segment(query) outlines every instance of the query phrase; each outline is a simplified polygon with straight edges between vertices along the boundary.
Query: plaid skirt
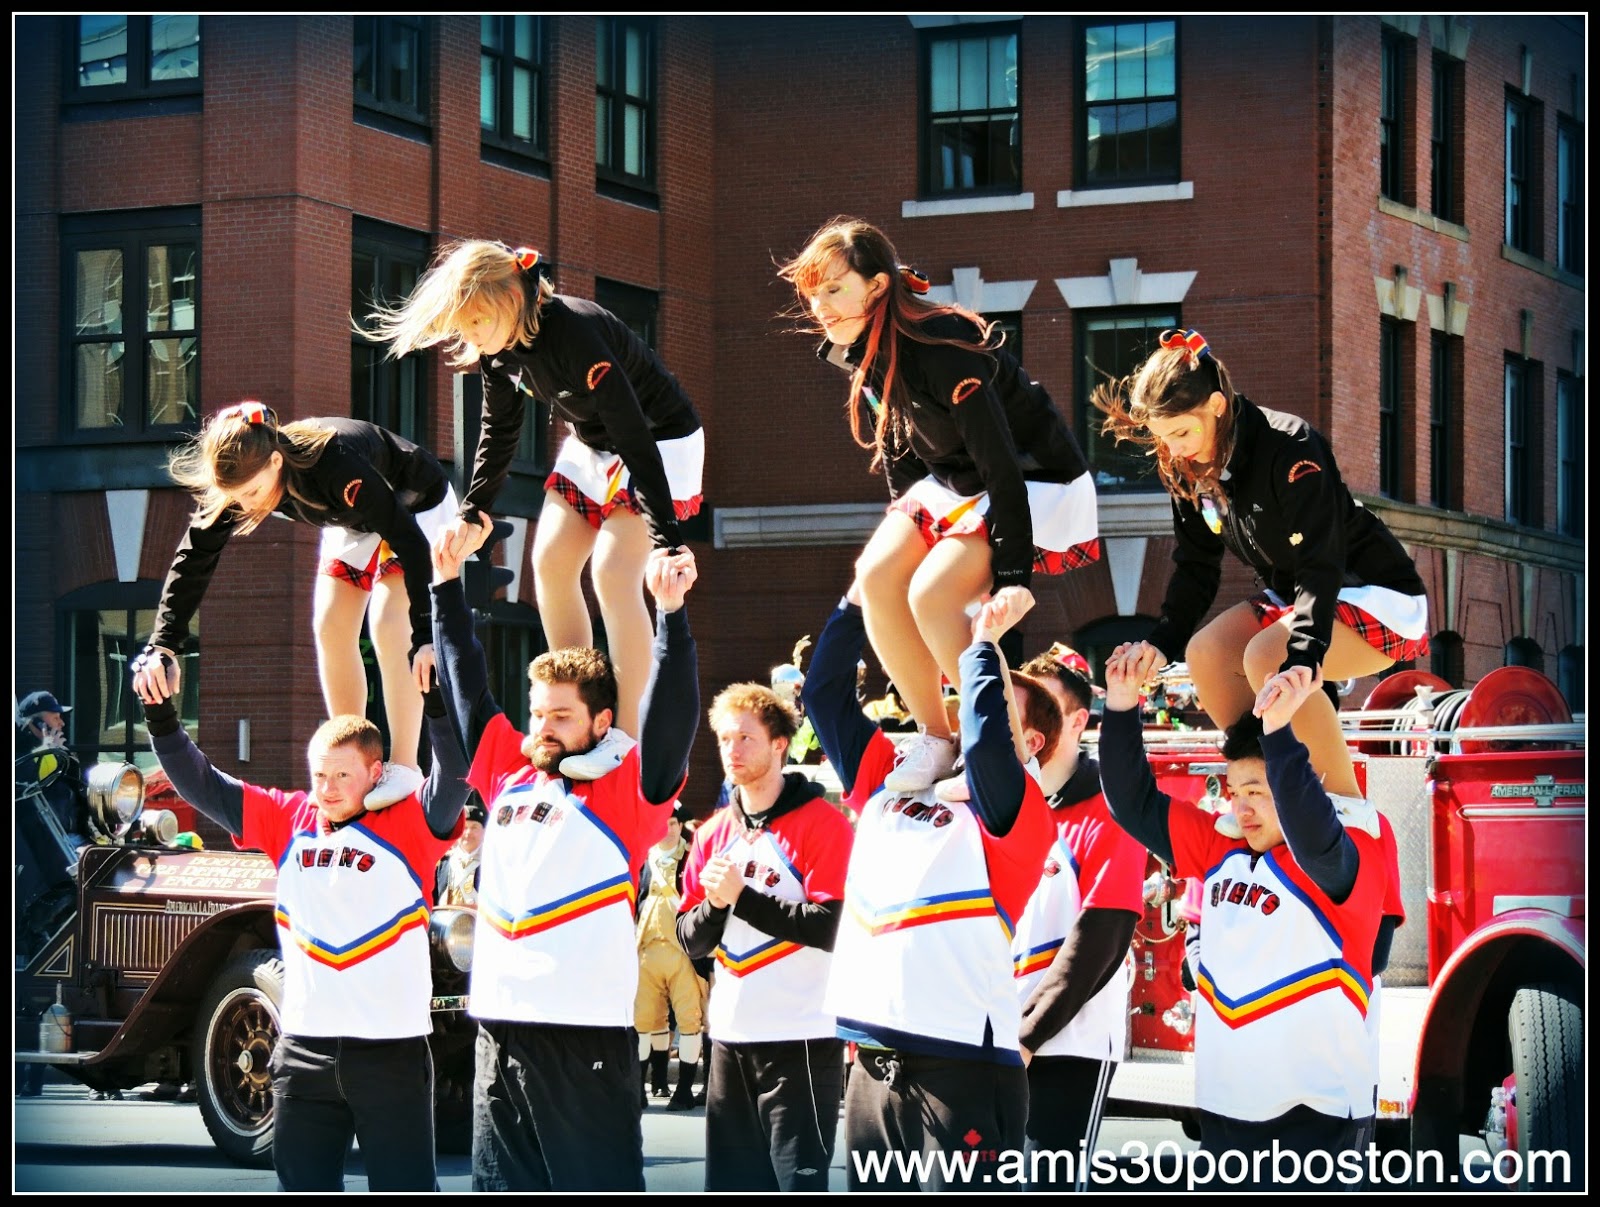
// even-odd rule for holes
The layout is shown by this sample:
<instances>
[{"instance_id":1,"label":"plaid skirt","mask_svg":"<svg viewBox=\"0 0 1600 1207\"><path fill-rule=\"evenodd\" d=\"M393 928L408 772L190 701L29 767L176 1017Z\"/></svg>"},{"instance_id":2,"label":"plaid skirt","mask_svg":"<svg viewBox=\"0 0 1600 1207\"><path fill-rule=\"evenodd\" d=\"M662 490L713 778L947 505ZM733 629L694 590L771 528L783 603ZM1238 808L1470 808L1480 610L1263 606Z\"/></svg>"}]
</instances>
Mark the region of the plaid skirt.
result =
<instances>
[{"instance_id":1,"label":"plaid skirt","mask_svg":"<svg viewBox=\"0 0 1600 1207\"><path fill-rule=\"evenodd\" d=\"M1094 489L1090 475L1085 474L1067 483L1027 481L1034 544L1034 572L1054 576L1091 564L1101 557ZM929 549L940 540L952 536L975 536L987 540L988 494L961 496L929 476L917 482L887 509L910 517Z\"/></svg>"},{"instance_id":2,"label":"plaid skirt","mask_svg":"<svg viewBox=\"0 0 1600 1207\"><path fill-rule=\"evenodd\" d=\"M1336 610L1336 619L1352 629L1370 646L1397 662L1404 662L1427 656L1430 649L1428 636L1425 629L1416 636L1407 636L1369 611L1346 598L1385 590L1381 588L1354 588L1341 591ZM1273 591L1267 590L1255 595L1248 601L1261 627L1265 628L1291 615L1294 609ZM1414 606L1419 602L1424 617L1426 606L1425 597L1415 600L1395 592L1384 592Z\"/></svg>"},{"instance_id":3,"label":"plaid skirt","mask_svg":"<svg viewBox=\"0 0 1600 1207\"><path fill-rule=\"evenodd\" d=\"M597 531L607 517L619 510L639 514L642 508L630 483L630 475L619 454L594 449L571 435L563 443L560 454L544 484L546 490L555 492ZM672 495L675 518L684 521L699 512L703 498L701 487L704 452L704 431L697 431L688 436L657 443Z\"/></svg>"}]
</instances>

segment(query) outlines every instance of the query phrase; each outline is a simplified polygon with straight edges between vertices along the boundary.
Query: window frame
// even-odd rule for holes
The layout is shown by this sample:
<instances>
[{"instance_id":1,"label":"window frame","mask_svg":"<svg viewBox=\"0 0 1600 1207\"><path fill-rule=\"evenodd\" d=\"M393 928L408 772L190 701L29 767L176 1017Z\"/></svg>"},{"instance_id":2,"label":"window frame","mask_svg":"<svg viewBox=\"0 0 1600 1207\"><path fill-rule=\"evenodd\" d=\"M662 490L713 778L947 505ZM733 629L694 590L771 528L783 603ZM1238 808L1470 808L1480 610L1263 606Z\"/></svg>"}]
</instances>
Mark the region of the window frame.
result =
<instances>
[{"instance_id":1,"label":"window frame","mask_svg":"<svg viewBox=\"0 0 1600 1207\"><path fill-rule=\"evenodd\" d=\"M156 765L143 719L143 710L133 692L126 666L118 676L124 741L114 744L85 740L79 724L91 712L77 681L77 654L72 616L95 613L97 626L99 612L125 612L129 642L127 655L130 659L147 644L152 633L162 585L159 580L143 579L131 583L103 582L79 588L58 599L54 606L58 669L54 681L66 685L72 711L66 714L69 747L88 768L108 754L148 770ZM198 616L183 649L178 652L183 664L180 712L191 738L197 737L201 705L201 651ZM151 614L151 630L143 631L136 620L139 611ZM103 720L108 699L100 698L96 705L96 716Z\"/></svg>"},{"instance_id":2,"label":"window frame","mask_svg":"<svg viewBox=\"0 0 1600 1207\"><path fill-rule=\"evenodd\" d=\"M1507 246L1529 255L1537 255L1535 236L1538 201L1534 173L1535 105L1522 94L1507 91L1505 114L1505 162L1504 239ZM1513 115L1517 118L1516 128L1521 137L1514 136Z\"/></svg>"},{"instance_id":3,"label":"window frame","mask_svg":"<svg viewBox=\"0 0 1600 1207\"><path fill-rule=\"evenodd\" d=\"M378 424L423 447L434 446L434 376L430 351L412 352L397 360L387 357L385 344L350 330L351 361L350 416ZM386 276L385 266L399 261L415 269L414 281L422 276L430 260L432 249L430 235L356 216L352 222L351 267L352 295L355 291L356 256L370 253L376 260L374 276L380 283ZM414 414L410 431L401 414L377 414L372 401L393 394L404 373L415 376ZM369 355L369 397L359 405L355 393L355 357L363 350ZM370 308L369 303L353 313L362 318ZM402 298L385 299L396 305ZM362 300L371 303L370 295Z\"/></svg>"},{"instance_id":4,"label":"window frame","mask_svg":"<svg viewBox=\"0 0 1600 1207\"><path fill-rule=\"evenodd\" d=\"M63 65L64 101L69 104L89 104L111 101L149 100L203 95L206 17L197 15L197 41L201 49L198 74L193 77L158 81L150 79L151 69L152 14L127 14L125 55L128 61L128 81L122 84L102 85L84 85L79 82L81 22L86 18L105 14L78 14L62 18L65 34L63 38ZM139 79L135 81L132 64L139 63Z\"/></svg>"},{"instance_id":5,"label":"window frame","mask_svg":"<svg viewBox=\"0 0 1600 1207\"><path fill-rule=\"evenodd\" d=\"M1429 670L1433 674L1443 679L1454 689L1465 686L1465 647L1461 636L1453 631L1443 630L1430 636Z\"/></svg>"},{"instance_id":6,"label":"window frame","mask_svg":"<svg viewBox=\"0 0 1600 1207\"><path fill-rule=\"evenodd\" d=\"M1379 392L1379 492L1388 498L1400 500L1403 493L1403 448L1402 439L1404 399L1404 331L1400 320L1383 315L1380 319Z\"/></svg>"},{"instance_id":7,"label":"window frame","mask_svg":"<svg viewBox=\"0 0 1600 1207\"><path fill-rule=\"evenodd\" d=\"M58 443L108 443L171 442L199 429L202 404L201 364L204 312L204 244L198 207L179 210L132 210L81 216L62 216L60 232L60 273ZM123 325L119 340L88 339L77 331L76 257L80 252L114 249L122 253L123 296L121 306ZM195 249L194 313L190 328L155 332L148 330L148 249L154 246L192 244ZM122 342L123 412L135 416L137 421L99 427L79 427L76 403L76 350L85 345ZM176 337L194 340L194 415L173 425L147 422L150 403L147 378L151 343ZM130 317L144 325L140 330L129 329Z\"/></svg>"},{"instance_id":8,"label":"window frame","mask_svg":"<svg viewBox=\"0 0 1600 1207\"><path fill-rule=\"evenodd\" d=\"M598 139L596 145L596 190L625 200L641 200L654 204L658 197L657 159L658 153L657 107L658 84L659 26L651 16L597 16L596 44L597 66L595 86L596 105L603 98L611 101L609 136L612 156L601 162ZM615 164L625 161L626 111L630 103L644 107L642 156L647 170L642 175L631 175ZM645 39L643 74L645 94L642 98L626 94L626 37L620 35L630 28L638 29ZM610 69L613 87L601 87L597 59L602 54L600 25L610 29ZM619 157L617 148L624 148Z\"/></svg>"},{"instance_id":9,"label":"window frame","mask_svg":"<svg viewBox=\"0 0 1600 1207\"><path fill-rule=\"evenodd\" d=\"M372 30L373 56L372 75L376 86L384 77L390 40L385 34L397 27L415 29L417 36L416 63L416 107L394 101L376 87L372 90L363 89L354 72L351 76L355 116L358 122L409 136L429 134L432 126L430 77L431 73L432 18L419 14L401 15L357 14L353 19L352 60L364 27Z\"/></svg>"},{"instance_id":10,"label":"window frame","mask_svg":"<svg viewBox=\"0 0 1600 1207\"><path fill-rule=\"evenodd\" d=\"M1583 244L1583 125L1564 115L1557 115L1557 268L1575 275L1583 275Z\"/></svg>"},{"instance_id":11,"label":"window frame","mask_svg":"<svg viewBox=\"0 0 1600 1207\"><path fill-rule=\"evenodd\" d=\"M1414 40L1385 25L1382 31L1380 60L1379 153L1380 196L1400 204L1410 205L1415 200L1407 186L1407 151L1410 144L1407 97L1408 67L1414 46Z\"/></svg>"},{"instance_id":12,"label":"window frame","mask_svg":"<svg viewBox=\"0 0 1600 1207\"><path fill-rule=\"evenodd\" d=\"M1433 56L1433 75L1431 145L1431 212L1441 219L1459 225L1463 219L1462 211L1464 148L1464 125L1461 115L1463 104L1463 66L1462 61L1437 50Z\"/></svg>"},{"instance_id":13,"label":"window frame","mask_svg":"<svg viewBox=\"0 0 1600 1207\"><path fill-rule=\"evenodd\" d=\"M595 282L595 303L618 318L654 352L660 335L659 323L660 293L656 291L613 279L596 277ZM646 331L641 331L630 319L644 313Z\"/></svg>"},{"instance_id":14,"label":"window frame","mask_svg":"<svg viewBox=\"0 0 1600 1207\"><path fill-rule=\"evenodd\" d=\"M480 147L521 160L525 159L547 166L549 161L548 60L549 30L544 16L535 14L501 15L480 15ZM532 91L535 114L534 130L531 138L523 139L509 132L514 118L514 90L507 85L520 65L533 73ZM482 127L482 63L491 57L495 59L499 89L495 126L491 130ZM515 47L515 22L522 17L528 17L533 23L534 58L526 61L517 57ZM491 50L483 43L482 26L484 21L500 22L501 49Z\"/></svg>"},{"instance_id":15,"label":"window frame","mask_svg":"<svg viewBox=\"0 0 1600 1207\"><path fill-rule=\"evenodd\" d=\"M924 200L954 198L1016 195L1023 190L1022 93L1021 87L1023 46L1021 20L943 26L923 30L919 47L919 198ZM1016 43L1017 97L1015 107L949 111L946 117L979 114L988 115L983 120L993 122L997 114L1011 113L1016 133L1016 178L1014 183L994 183L992 170L989 182L967 187L942 188L937 182L939 140L935 133L937 124L932 109L933 87L933 49L938 43L991 39L1008 31Z\"/></svg>"},{"instance_id":16,"label":"window frame","mask_svg":"<svg viewBox=\"0 0 1600 1207\"><path fill-rule=\"evenodd\" d=\"M1504 517L1507 522L1525 527L1539 527L1541 514L1538 472L1540 456L1540 439L1535 390L1538 371L1537 363L1518 356L1507 356L1505 364L1504 411Z\"/></svg>"},{"instance_id":17,"label":"window frame","mask_svg":"<svg viewBox=\"0 0 1600 1207\"><path fill-rule=\"evenodd\" d=\"M1115 367L1089 365L1090 324L1118 318L1141 318L1150 343L1144 353L1134 358L1129 370L1157 348L1157 337L1164 328L1183 328L1181 306L1154 306L1118 307L1079 310L1074 314L1073 345L1074 400L1071 421L1090 472L1094 475L1096 492L1147 493L1166 490L1155 470L1154 458L1140 458L1149 467L1147 472L1128 480L1103 481L1095 460L1099 423L1091 417L1098 414L1090 400L1093 389L1103 378L1095 369L1114 371Z\"/></svg>"},{"instance_id":18,"label":"window frame","mask_svg":"<svg viewBox=\"0 0 1600 1207\"><path fill-rule=\"evenodd\" d=\"M485 654L491 693L502 708L508 720L520 731L525 731L529 716L530 696L527 669L535 657L549 650L537 609L524 603L495 599L484 609L475 611L475 622ZM507 638L512 635L526 639L526 644L516 651L507 648ZM596 633L596 647L603 648L603 633ZM510 673L512 665L520 664L520 671L515 675ZM529 653L525 661L519 656L523 652ZM511 655L515 652L518 656L513 662Z\"/></svg>"},{"instance_id":19,"label":"window frame","mask_svg":"<svg viewBox=\"0 0 1600 1207\"><path fill-rule=\"evenodd\" d=\"M1462 511L1462 484L1455 468L1462 464L1463 451L1461 443L1463 403L1461 395L1463 356L1462 339L1434 329L1430 334L1430 504L1438 509Z\"/></svg>"},{"instance_id":20,"label":"window frame","mask_svg":"<svg viewBox=\"0 0 1600 1207\"><path fill-rule=\"evenodd\" d=\"M1556 395L1557 410L1556 423L1557 430L1556 483L1557 531L1563 535L1581 539L1584 535L1584 476L1582 467L1584 451L1584 425L1582 383L1579 377L1565 371L1558 371Z\"/></svg>"},{"instance_id":21,"label":"window frame","mask_svg":"<svg viewBox=\"0 0 1600 1207\"><path fill-rule=\"evenodd\" d=\"M1109 179L1091 176L1089 161L1089 121L1091 109L1131 102L1120 99L1094 102L1087 100L1087 39L1089 28L1102 26L1149 25L1151 20L1130 20L1109 17L1080 19L1076 24L1074 64L1078 81L1075 97L1074 136L1074 178L1084 190L1120 188L1181 182L1182 176L1183 149L1182 140L1182 71L1183 21L1169 17L1173 26L1173 90L1169 98L1164 94L1154 99L1165 102L1169 99L1174 107L1173 140L1173 164L1170 171L1154 171L1141 176L1117 176ZM1152 100L1147 92L1142 98L1147 105Z\"/></svg>"}]
</instances>

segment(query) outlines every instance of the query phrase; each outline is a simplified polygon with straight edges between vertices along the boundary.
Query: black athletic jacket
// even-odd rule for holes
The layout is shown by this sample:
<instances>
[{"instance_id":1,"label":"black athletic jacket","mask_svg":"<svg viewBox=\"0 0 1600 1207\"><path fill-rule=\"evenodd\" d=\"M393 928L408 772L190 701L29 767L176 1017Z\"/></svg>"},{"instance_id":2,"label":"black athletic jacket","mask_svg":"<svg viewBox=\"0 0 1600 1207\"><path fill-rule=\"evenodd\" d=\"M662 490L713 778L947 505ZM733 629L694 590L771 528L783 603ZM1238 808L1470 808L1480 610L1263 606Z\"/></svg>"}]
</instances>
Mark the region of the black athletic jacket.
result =
<instances>
[{"instance_id":1,"label":"black athletic jacket","mask_svg":"<svg viewBox=\"0 0 1600 1207\"><path fill-rule=\"evenodd\" d=\"M334 417L314 420L320 426L334 428L335 434L316 463L304 472L285 468L294 491L318 506L308 505L288 490L274 514L320 527L336 526L380 534L400 560L408 593L412 633L412 654L432 640L430 588L432 570L429 546L413 514L433 508L444 499L448 486L446 474L432 453L382 427L359 420ZM192 523L181 541L164 584L151 644L180 652L221 553L241 518L239 510L230 506L207 528Z\"/></svg>"},{"instance_id":2,"label":"black athletic jacket","mask_svg":"<svg viewBox=\"0 0 1600 1207\"><path fill-rule=\"evenodd\" d=\"M960 495L990 494L987 519L995 588L1030 584L1035 549L1025 481L1071 482L1088 470L1075 436L1043 387L1031 378L1005 346L991 353L900 337L894 388L909 400L912 429L908 445L895 440L884 452L892 499L928 474ZM978 331L972 321L954 314L935 316L922 327L929 336L977 341ZM859 365L866 343L865 335L840 352L825 341L817 355L851 372ZM888 349L880 349L868 384L879 398L888 364ZM872 430L874 417L863 413L861 429Z\"/></svg>"},{"instance_id":3,"label":"black athletic jacket","mask_svg":"<svg viewBox=\"0 0 1600 1207\"><path fill-rule=\"evenodd\" d=\"M531 346L519 346L479 359L484 385L483 431L478 444L472 482L461 507L464 515L492 509L520 440L527 396L545 402L591 448L621 455L655 546L669 549L681 544L672 496L656 442L685 437L700 429L700 422L685 392L655 353L619 319L591 301L556 294L542 306L538 335Z\"/></svg>"},{"instance_id":4,"label":"black athletic jacket","mask_svg":"<svg viewBox=\"0 0 1600 1207\"><path fill-rule=\"evenodd\" d=\"M1230 551L1255 570L1260 581L1294 606L1292 632L1282 670L1297 665L1320 667L1331 639L1339 589L1346 586L1377 585L1407 595L1424 595L1426 589L1411 558L1384 524L1356 501L1342 481L1330 445L1309 424L1294 415L1261 408L1239 394L1235 443L1221 487L1227 501L1220 534L1212 532L1199 508L1174 497L1175 565L1158 624L1147 639L1172 661L1182 657L1197 625L1216 598L1224 552Z\"/></svg>"}]
</instances>

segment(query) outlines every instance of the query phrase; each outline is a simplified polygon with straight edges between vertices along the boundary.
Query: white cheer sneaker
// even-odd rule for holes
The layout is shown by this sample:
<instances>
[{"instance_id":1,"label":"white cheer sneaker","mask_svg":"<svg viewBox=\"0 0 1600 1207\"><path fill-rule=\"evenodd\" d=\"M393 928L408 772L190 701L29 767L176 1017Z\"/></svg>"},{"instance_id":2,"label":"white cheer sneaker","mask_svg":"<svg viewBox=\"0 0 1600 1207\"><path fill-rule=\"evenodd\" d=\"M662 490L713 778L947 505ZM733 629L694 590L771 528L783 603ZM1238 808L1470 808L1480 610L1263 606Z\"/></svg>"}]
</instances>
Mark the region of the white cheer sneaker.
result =
<instances>
[{"instance_id":1,"label":"white cheer sneaker","mask_svg":"<svg viewBox=\"0 0 1600 1207\"><path fill-rule=\"evenodd\" d=\"M561 760L558 768L561 775L571 780L588 781L596 780L613 771L622 764L627 755L638 743L618 727L612 726L594 747L587 751L567 756Z\"/></svg>"},{"instance_id":2,"label":"white cheer sneaker","mask_svg":"<svg viewBox=\"0 0 1600 1207\"><path fill-rule=\"evenodd\" d=\"M919 792L932 787L936 782L949 776L954 768L958 750L954 740L930 735L923 730L900 746L900 760L885 778L884 787L893 792Z\"/></svg>"}]
</instances>

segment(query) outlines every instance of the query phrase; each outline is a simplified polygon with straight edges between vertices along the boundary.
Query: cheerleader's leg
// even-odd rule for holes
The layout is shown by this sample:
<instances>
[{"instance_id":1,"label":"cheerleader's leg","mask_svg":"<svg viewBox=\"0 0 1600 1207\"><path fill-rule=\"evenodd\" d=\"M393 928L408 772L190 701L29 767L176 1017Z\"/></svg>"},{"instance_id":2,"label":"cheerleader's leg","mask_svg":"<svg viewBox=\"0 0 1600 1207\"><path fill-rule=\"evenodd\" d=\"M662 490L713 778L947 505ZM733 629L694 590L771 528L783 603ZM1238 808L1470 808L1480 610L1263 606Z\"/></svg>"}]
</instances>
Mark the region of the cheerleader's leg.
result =
<instances>
[{"instance_id":1,"label":"cheerleader's leg","mask_svg":"<svg viewBox=\"0 0 1600 1207\"><path fill-rule=\"evenodd\" d=\"M379 668L390 742L389 761L412 767L419 767L419 749L424 699L417 689L411 670L410 647L412 636L408 593L402 573L385 574L374 584L368 626Z\"/></svg>"},{"instance_id":2,"label":"cheerleader's leg","mask_svg":"<svg viewBox=\"0 0 1600 1207\"><path fill-rule=\"evenodd\" d=\"M594 546L591 574L606 634L612 664L618 683L618 705L615 723L628 735L638 735L639 710L652 662L653 625L643 588L645 568L653 546L641 516L619 507L604 520Z\"/></svg>"},{"instance_id":3,"label":"cheerleader's leg","mask_svg":"<svg viewBox=\"0 0 1600 1207\"><path fill-rule=\"evenodd\" d=\"M360 633L370 598L368 591L334 574L317 574L314 587L313 618L320 680L329 717L348 714L365 715L367 694L366 677L359 646Z\"/></svg>"},{"instance_id":4,"label":"cheerleader's leg","mask_svg":"<svg viewBox=\"0 0 1600 1207\"><path fill-rule=\"evenodd\" d=\"M958 668L960 655L972 642L973 621L964 610L983 596L992 582L991 550L984 536L947 536L937 541L916 571L910 585L910 604L922 638L953 687L960 689Z\"/></svg>"},{"instance_id":5,"label":"cheerleader's leg","mask_svg":"<svg viewBox=\"0 0 1600 1207\"><path fill-rule=\"evenodd\" d=\"M889 679L893 682L906 708L928 735L949 739L952 733L939 684L940 666L921 634L910 601L910 583L927 554L927 547L914 520L899 511L887 513L855 564L863 603L863 617L869 639Z\"/></svg>"},{"instance_id":6,"label":"cheerleader's leg","mask_svg":"<svg viewBox=\"0 0 1600 1207\"><path fill-rule=\"evenodd\" d=\"M597 530L555 490L547 490L536 528L532 558L537 603L548 647L554 649L592 646L593 632L579 577L594 548Z\"/></svg>"}]
</instances>

